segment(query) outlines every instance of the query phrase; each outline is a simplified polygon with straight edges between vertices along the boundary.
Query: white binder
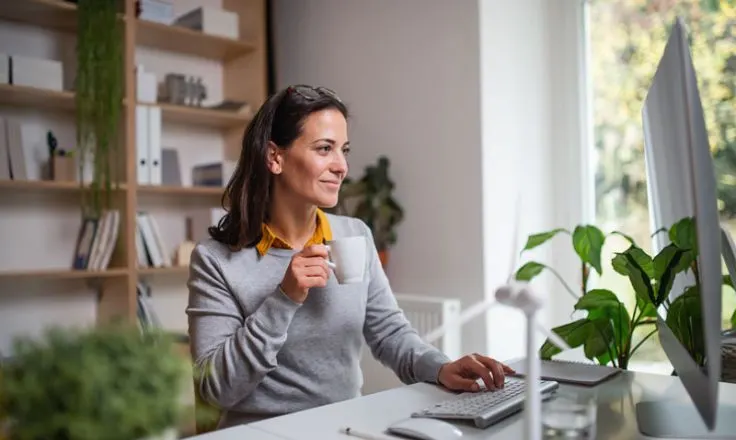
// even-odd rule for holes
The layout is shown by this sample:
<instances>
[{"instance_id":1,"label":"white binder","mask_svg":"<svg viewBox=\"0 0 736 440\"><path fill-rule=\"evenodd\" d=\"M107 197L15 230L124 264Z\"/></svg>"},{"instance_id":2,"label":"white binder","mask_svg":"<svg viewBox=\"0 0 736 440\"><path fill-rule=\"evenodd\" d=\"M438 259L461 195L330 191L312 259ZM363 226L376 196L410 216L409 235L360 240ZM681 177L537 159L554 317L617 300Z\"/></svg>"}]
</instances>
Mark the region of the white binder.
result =
<instances>
[{"instance_id":1,"label":"white binder","mask_svg":"<svg viewBox=\"0 0 736 440\"><path fill-rule=\"evenodd\" d=\"M136 171L138 184L145 185L150 184L149 148L148 145L149 141L148 128L149 123L148 110L147 106L136 105L136 143L137 165Z\"/></svg>"},{"instance_id":2,"label":"white binder","mask_svg":"<svg viewBox=\"0 0 736 440\"><path fill-rule=\"evenodd\" d=\"M148 108L148 155L150 164L149 171L149 183L152 185L161 185L162 181L162 158L161 141L162 121L161 108L156 106L152 106Z\"/></svg>"}]
</instances>

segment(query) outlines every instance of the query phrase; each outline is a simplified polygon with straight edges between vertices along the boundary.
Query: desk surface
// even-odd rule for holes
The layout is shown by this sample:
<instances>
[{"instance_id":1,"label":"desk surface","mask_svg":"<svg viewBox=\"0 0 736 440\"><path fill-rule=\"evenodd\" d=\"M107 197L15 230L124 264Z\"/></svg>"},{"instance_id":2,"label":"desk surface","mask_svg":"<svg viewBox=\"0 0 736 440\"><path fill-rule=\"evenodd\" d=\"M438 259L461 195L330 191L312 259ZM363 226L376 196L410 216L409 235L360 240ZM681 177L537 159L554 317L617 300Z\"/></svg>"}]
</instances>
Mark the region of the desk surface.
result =
<instances>
[{"instance_id":1,"label":"desk surface","mask_svg":"<svg viewBox=\"0 0 736 440\"><path fill-rule=\"evenodd\" d=\"M340 427L347 426L367 432L386 435L384 430L392 423L410 416L411 412L451 397L454 394L436 386L421 383L398 388L342 402L324 406L221 431L198 437L197 440L226 440L241 438L270 440L281 439L353 439L339 432ZM638 434L635 406L638 401L661 400L688 402L690 398L677 377L626 371L595 387L561 385L559 391L580 394L592 394L598 401L597 438L608 440L643 438ZM462 422L453 423L463 431L465 440L483 439L506 440L523 438L523 416L520 412L484 430ZM736 405L736 384L721 383L718 400L723 404Z\"/></svg>"}]
</instances>

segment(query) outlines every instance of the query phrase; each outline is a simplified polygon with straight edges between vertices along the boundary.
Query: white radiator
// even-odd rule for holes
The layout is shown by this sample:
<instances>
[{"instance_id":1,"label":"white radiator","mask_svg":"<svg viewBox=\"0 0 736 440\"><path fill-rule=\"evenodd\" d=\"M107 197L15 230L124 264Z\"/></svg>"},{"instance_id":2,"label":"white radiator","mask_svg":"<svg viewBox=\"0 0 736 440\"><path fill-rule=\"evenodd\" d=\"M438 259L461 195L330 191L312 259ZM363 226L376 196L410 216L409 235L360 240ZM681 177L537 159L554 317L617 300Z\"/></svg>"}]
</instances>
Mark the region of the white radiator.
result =
<instances>
[{"instance_id":1,"label":"white radiator","mask_svg":"<svg viewBox=\"0 0 736 440\"><path fill-rule=\"evenodd\" d=\"M461 310L460 299L430 297L405 294L396 294L395 298L408 320L421 336L443 324L457 320ZM361 363L364 380L362 391L363 395L397 387L402 385L392 370L384 366L374 359L368 346L364 346ZM460 357L461 347L461 328L450 328L443 337L433 344L451 359L456 359Z\"/></svg>"}]
</instances>

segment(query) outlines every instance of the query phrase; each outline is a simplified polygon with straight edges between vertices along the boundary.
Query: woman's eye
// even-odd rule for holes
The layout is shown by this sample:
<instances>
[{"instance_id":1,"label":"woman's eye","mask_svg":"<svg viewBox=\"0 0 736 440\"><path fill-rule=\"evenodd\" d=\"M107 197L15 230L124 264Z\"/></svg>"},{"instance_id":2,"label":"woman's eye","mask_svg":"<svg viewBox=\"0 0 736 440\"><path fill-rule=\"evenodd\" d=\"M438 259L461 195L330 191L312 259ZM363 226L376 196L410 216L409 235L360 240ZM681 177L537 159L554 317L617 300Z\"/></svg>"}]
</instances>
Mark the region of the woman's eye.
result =
<instances>
[{"instance_id":1,"label":"woman's eye","mask_svg":"<svg viewBox=\"0 0 736 440\"><path fill-rule=\"evenodd\" d=\"M318 148L319 151L325 153L329 153L332 149L332 147L328 145L326 146L322 146Z\"/></svg>"},{"instance_id":2,"label":"woman's eye","mask_svg":"<svg viewBox=\"0 0 736 440\"><path fill-rule=\"evenodd\" d=\"M350 148L348 147L344 148L343 149L343 154L347 156L350 152Z\"/></svg>"}]
</instances>

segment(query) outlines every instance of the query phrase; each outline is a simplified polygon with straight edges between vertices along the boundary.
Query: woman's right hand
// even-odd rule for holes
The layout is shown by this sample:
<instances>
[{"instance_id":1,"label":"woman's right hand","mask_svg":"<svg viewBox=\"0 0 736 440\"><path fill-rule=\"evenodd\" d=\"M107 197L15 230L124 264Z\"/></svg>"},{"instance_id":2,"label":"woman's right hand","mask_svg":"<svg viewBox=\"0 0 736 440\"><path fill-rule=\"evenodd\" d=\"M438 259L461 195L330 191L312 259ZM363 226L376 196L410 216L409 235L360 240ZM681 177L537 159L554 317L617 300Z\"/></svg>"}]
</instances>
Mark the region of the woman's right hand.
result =
<instances>
[{"instance_id":1,"label":"woman's right hand","mask_svg":"<svg viewBox=\"0 0 736 440\"><path fill-rule=\"evenodd\" d=\"M280 286L283 292L292 300L299 303L303 303L307 297L309 289L313 287L322 287L326 286L329 275L329 268L327 262L328 255L327 248L323 245L312 245L293 255Z\"/></svg>"}]
</instances>

